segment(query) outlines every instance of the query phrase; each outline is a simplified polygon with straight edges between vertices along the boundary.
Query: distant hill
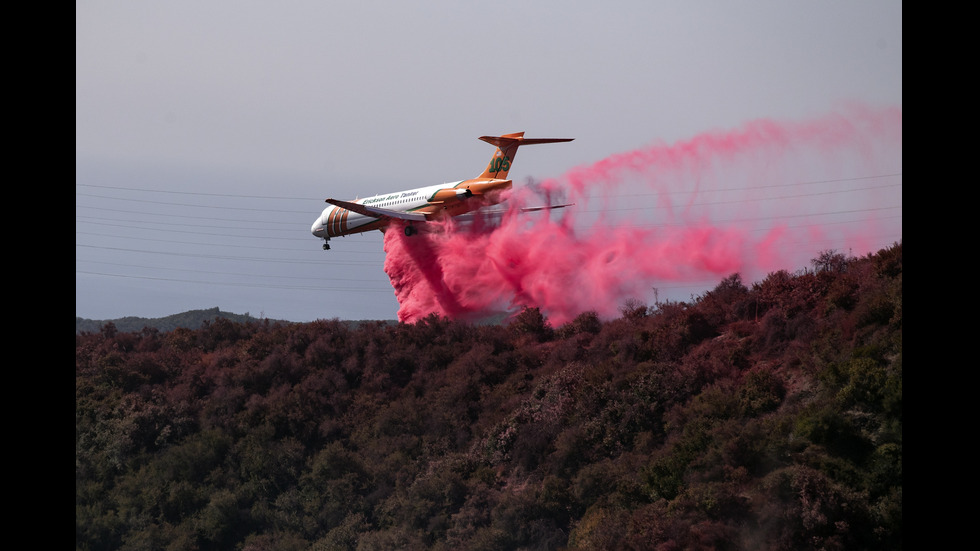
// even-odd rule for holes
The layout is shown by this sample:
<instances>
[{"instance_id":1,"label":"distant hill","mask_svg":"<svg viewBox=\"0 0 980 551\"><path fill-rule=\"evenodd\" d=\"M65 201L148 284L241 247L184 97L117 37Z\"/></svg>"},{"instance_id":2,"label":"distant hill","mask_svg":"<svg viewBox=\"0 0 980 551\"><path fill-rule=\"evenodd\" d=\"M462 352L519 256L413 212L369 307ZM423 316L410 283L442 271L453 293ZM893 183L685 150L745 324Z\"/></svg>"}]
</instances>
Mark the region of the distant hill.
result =
<instances>
[{"instance_id":1,"label":"distant hill","mask_svg":"<svg viewBox=\"0 0 980 551\"><path fill-rule=\"evenodd\" d=\"M298 322L265 318L257 318L248 314L238 314L220 311L218 307L208 309L194 310L159 318L127 317L108 320L98 320L76 317L76 336L83 332L98 333L106 323L112 322L118 331L127 332L139 332L145 327L154 328L162 332L167 332L179 328L183 328L195 330L199 329L205 321L211 322L220 318L239 323L267 321L271 324L290 324ZM363 323L379 321L384 325L396 325L398 320L341 320L344 325L354 328Z\"/></svg>"},{"instance_id":2,"label":"distant hill","mask_svg":"<svg viewBox=\"0 0 980 551\"><path fill-rule=\"evenodd\" d=\"M199 329L206 320L210 322L220 318L227 319L234 322L262 321L266 318L259 319L252 316L220 311L218 307L208 309L194 310L159 318L127 317L109 320L94 320L76 317L76 335L83 332L98 333L106 323L111 322L116 326L117 330L125 332L139 332L145 327L154 328L164 332L173 330L177 328ZM275 320L269 319L269 323L294 323L284 320Z\"/></svg>"}]
</instances>

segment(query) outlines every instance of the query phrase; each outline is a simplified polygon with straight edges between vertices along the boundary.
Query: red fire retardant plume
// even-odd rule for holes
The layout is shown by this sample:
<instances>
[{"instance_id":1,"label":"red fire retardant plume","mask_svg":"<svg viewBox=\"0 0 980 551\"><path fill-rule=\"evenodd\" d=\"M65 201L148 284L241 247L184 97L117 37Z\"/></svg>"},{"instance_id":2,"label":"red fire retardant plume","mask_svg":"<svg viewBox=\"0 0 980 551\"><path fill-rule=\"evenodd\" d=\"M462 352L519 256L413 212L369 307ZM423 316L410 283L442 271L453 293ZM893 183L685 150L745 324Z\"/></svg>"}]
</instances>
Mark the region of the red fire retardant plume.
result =
<instances>
[{"instance_id":1,"label":"red fire retardant plume","mask_svg":"<svg viewBox=\"0 0 980 551\"><path fill-rule=\"evenodd\" d=\"M706 133L672 145L654 145L574 168L562 176L531 186L517 183L508 200L496 207L504 212L495 218L478 216L468 223L452 220L429 225L430 229L407 238L397 224L384 234L385 266L400 305L399 320L412 323L432 313L455 319L478 321L515 313L524 307L538 307L556 327L591 309L604 318L616 317L627 299L650 300L654 288L687 283L709 288L732 273L741 273L746 283L777 269L797 270L826 248L862 253L893 242L876 243L883 226L901 226L901 108L875 110L853 105L844 112L797 124L758 120L736 130ZM521 212L520 207L556 202L558 197L576 205L555 211ZM849 222L832 218L851 214Z\"/></svg>"}]
</instances>

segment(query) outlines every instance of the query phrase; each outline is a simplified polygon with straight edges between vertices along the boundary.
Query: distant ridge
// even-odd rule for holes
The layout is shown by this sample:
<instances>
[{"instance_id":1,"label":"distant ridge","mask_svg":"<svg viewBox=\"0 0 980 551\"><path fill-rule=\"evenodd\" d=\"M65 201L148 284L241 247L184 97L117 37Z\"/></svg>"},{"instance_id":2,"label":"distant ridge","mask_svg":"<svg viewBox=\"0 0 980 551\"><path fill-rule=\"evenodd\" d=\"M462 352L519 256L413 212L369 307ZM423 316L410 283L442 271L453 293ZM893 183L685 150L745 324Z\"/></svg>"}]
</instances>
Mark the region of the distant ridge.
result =
<instances>
[{"instance_id":1,"label":"distant ridge","mask_svg":"<svg viewBox=\"0 0 980 551\"><path fill-rule=\"evenodd\" d=\"M212 321L221 318L236 322L254 322L265 321L267 318L257 318L248 314L238 314L220 311L218 307L208 309L192 310L160 318L125 317L111 320L94 320L76 317L76 335L84 332L95 333L100 332L105 324L112 322L118 331L125 332L137 332L142 330L146 327L154 328L162 332L171 331L178 328L199 329L205 321ZM269 323L278 323L287 324L294 323L284 320L275 320L269 319Z\"/></svg>"}]
</instances>

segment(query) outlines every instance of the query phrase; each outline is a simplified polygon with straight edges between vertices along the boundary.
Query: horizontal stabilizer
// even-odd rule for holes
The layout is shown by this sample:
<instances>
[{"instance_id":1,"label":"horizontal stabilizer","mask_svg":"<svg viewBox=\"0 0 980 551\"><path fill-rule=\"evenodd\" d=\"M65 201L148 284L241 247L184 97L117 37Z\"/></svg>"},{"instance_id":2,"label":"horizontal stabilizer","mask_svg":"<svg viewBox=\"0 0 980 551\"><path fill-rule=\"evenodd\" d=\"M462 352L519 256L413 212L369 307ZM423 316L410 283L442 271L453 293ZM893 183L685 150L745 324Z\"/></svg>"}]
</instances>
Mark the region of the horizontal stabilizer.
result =
<instances>
[{"instance_id":1,"label":"horizontal stabilizer","mask_svg":"<svg viewBox=\"0 0 980 551\"><path fill-rule=\"evenodd\" d=\"M548 210L574 206L574 203L570 204L552 205L543 206L531 207L525 207L521 208L521 212L530 212L542 210Z\"/></svg>"},{"instance_id":2,"label":"horizontal stabilizer","mask_svg":"<svg viewBox=\"0 0 980 551\"><path fill-rule=\"evenodd\" d=\"M332 199L326 199L326 202L362 215L377 218L392 218L409 221L427 221L425 214L392 210L362 205L362 204Z\"/></svg>"},{"instance_id":3,"label":"horizontal stabilizer","mask_svg":"<svg viewBox=\"0 0 980 551\"><path fill-rule=\"evenodd\" d=\"M548 143L568 142L574 140L574 138L533 138L513 137L509 135L503 136L482 136L479 139L503 149L512 144L525 145L530 145Z\"/></svg>"}]
</instances>

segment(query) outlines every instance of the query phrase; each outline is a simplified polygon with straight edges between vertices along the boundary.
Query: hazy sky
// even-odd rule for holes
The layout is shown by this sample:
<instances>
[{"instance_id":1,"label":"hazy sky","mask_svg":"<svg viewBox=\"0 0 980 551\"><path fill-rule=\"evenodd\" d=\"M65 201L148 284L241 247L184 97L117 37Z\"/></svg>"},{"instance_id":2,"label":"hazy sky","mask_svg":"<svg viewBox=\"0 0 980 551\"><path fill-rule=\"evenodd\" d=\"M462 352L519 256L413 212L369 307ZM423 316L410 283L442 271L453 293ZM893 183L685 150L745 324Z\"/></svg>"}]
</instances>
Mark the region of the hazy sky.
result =
<instances>
[{"instance_id":1,"label":"hazy sky","mask_svg":"<svg viewBox=\"0 0 980 551\"><path fill-rule=\"evenodd\" d=\"M346 199L477 176L494 150L477 137L525 130L528 137L575 137L575 142L522 148L510 174L517 186L528 177L543 179L654 143L669 144L762 119L794 121L820 117L852 101L873 107L902 107L902 3L893 1L615 1L599 3L545 1L497 2L289 1L128 2L91 0L76 3L76 315L89 318L154 317L216 306L226 311L296 321L324 318L393 319L399 306L384 270L381 233L334 239L327 253L309 231L327 196ZM713 287L716 281L673 290L681 299ZM900 207L897 232L881 236L883 246L901 237ZM901 174L900 144L896 163L880 170ZM894 194L901 205L900 175Z\"/></svg>"}]
</instances>

